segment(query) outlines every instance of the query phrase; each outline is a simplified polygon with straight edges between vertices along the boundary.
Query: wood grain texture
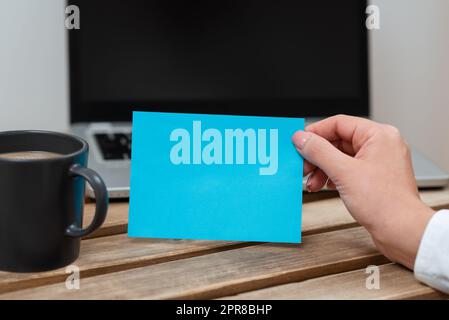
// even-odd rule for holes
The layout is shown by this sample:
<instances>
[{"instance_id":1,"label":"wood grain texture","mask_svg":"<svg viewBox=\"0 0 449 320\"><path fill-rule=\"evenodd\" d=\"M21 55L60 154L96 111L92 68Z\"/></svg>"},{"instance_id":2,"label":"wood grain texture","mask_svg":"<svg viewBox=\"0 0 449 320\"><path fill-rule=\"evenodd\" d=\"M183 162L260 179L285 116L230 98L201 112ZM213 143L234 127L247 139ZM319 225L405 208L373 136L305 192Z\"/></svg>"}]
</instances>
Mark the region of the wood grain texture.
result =
<instances>
[{"instance_id":1,"label":"wood grain texture","mask_svg":"<svg viewBox=\"0 0 449 320\"><path fill-rule=\"evenodd\" d=\"M127 233L129 202L112 202L109 206L108 213L105 221L103 225L97 230L86 238L90 238L89 239L103 236L114 235L118 234ZM85 204L85 211L84 218L83 222L84 226L88 226L92 220L94 215L95 209L95 203L89 202Z\"/></svg>"},{"instance_id":2,"label":"wood grain texture","mask_svg":"<svg viewBox=\"0 0 449 320\"><path fill-rule=\"evenodd\" d=\"M337 194L332 192L325 192L314 194L304 194L303 215L303 235L317 234L317 233L342 229L357 226L356 222L347 211L340 198L336 197ZM103 226L88 238L99 237L123 233L127 233L128 215L128 202L111 202L107 218ZM423 201L435 209L449 208L449 189L436 190L422 191L421 194ZM95 207L94 203L88 202L85 207L85 224L87 225L92 219Z\"/></svg>"},{"instance_id":3,"label":"wood grain texture","mask_svg":"<svg viewBox=\"0 0 449 320\"><path fill-rule=\"evenodd\" d=\"M445 188L447 189L441 189L422 191L420 192L421 198L425 203L433 208L433 209L438 210L445 209L449 209L449 188Z\"/></svg>"},{"instance_id":4,"label":"wood grain texture","mask_svg":"<svg viewBox=\"0 0 449 320\"><path fill-rule=\"evenodd\" d=\"M134 277L146 276L148 266L152 266L155 272L171 279L170 270L175 271L173 281L183 282L180 272L184 269L184 278L187 282L185 286L177 286L168 280L159 295L147 282L142 282L142 286L136 285L136 290L130 288L125 284L118 294L121 297L126 297L128 289L132 298L148 297L153 298L174 298L217 297L315 277L354 269L359 264L363 264L370 260L385 262L384 258L377 254L371 244L365 248L359 247L347 249L351 234L362 232L358 227L346 231L325 233L322 238L320 233L358 226L338 198L329 198L329 194L324 197L320 197L303 204L303 235L314 235L303 238L306 242L302 247L267 244L241 249L255 244L248 243L216 242L210 241L147 240L128 239L124 234L127 228L128 203L115 202L111 204L108 217L102 228L93 235L92 239L82 241L81 258L75 263L80 267L83 281L89 285L98 281L102 282L101 277L110 278L121 277L135 281ZM44 292L54 284L65 292L64 281L67 276L64 269L54 271L34 274L17 274L0 272L0 293L40 286L44 286ZM422 200L436 209L449 208L449 189L425 191L421 192ZM317 244L327 245L329 237L335 237L347 246L340 248L334 243L331 247L335 252L327 257L317 258L318 267L311 265L314 255L326 255L326 249ZM89 223L93 215L94 203L87 203L85 224ZM346 260L335 254L341 250L355 255L350 259ZM209 254L213 255L166 263L170 261ZM268 256L275 257L282 263L268 262ZM205 267L203 274L195 265L197 262ZM221 279L208 278L207 274L212 272ZM229 273L224 268L232 261L237 265L229 267ZM289 258L296 262L297 266L288 265ZM369 238L365 233L362 239L368 244ZM238 249L229 252L215 253L215 251ZM306 249L303 257L295 255ZM109 293L106 298L115 298L114 294ZM35 291L23 291L33 296ZM356 249L363 254L356 255ZM203 285L198 289L194 284ZM130 271L112 274L124 270ZM161 284L161 278L156 283ZM133 270L143 266L147 267ZM246 273L250 278L245 278ZM255 277L253 282L250 277Z\"/></svg>"},{"instance_id":5,"label":"wood grain texture","mask_svg":"<svg viewBox=\"0 0 449 320\"><path fill-rule=\"evenodd\" d=\"M222 298L223 299L247 300L245 299L300 300L317 299L322 300L335 299L339 300L376 299L386 300L409 299L444 299L449 297L433 289L418 282L411 271L395 264L379 265L380 275L380 289L376 290L374 289L370 290L366 288L366 282L368 275L364 269L327 276L300 282L283 285Z\"/></svg>"},{"instance_id":6,"label":"wood grain texture","mask_svg":"<svg viewBox=\"0 0 449 320\"><path fill-rule=\"evenodd\" d=\"M125 270L173 260L186 258L215 252L223 250L227 250L244 247L251 243L245 243L214 241L161 240L153 239L131 239L124 235L117 235L82 241L81 250L82 253L80 257L74 264L80 268L81 277L86 278L92 276ZM47 272L27 274L19 273L0 272L0 293L2 293L64 281L69 276L65 273L66 268L56 270Z\"/></svg>"},{"instance_id":7,"label":"wood grain texture","mask_svg":"<svg viewBox=\"0 0 449 320\"><path fill-rule=\"evenodd\" d=\"M202 299L215 298L268 287L362 268L372 264L380 264L388 262L374 247L368 233L362 228L353 228L345 230L337 231L305 237L303 245L285 245L265 244L164 263L115 273L82 279L80 290L66 290L64 283L61 283L0 295L0 299L180 299Z\"/></svg>"},{"instance_id":8,"label":"wood grain texture","mask_svg":"<svg viewBox=\"0 0 449 320\"><path fill-rule=\"evenodd\" d=\"M339 198L332 198L315 202L305 203L303 204L302 227L302 232L304 236L353 227L359 224L354 220L345 207L341 199Z\"/></svg>"}]
</instances>

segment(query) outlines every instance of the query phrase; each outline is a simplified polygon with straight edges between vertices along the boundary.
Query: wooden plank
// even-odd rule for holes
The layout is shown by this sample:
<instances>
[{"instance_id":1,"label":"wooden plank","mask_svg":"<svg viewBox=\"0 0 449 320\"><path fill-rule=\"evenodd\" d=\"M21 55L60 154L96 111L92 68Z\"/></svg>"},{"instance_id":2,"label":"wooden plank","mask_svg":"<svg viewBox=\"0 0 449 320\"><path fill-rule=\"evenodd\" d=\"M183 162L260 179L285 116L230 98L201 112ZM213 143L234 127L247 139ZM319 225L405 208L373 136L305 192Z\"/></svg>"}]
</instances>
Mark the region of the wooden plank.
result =
<instances>
[{"instance_id":1,"label":"wooden plank","mask_svg":"<svg viewBox=\"0 0 449 320\"><path fill-rule=\"evenodd\" d=\"M328 199L317 202L304 203L303 205L302 228L304 236L353 227L359 225L348 212L340 198L331 198L333 199Z\"/></svg>"},{"instance_id":2,"label":"wooden plank","mask_svg":"<svg viewBox=\"0 0 449 320\"><path fill-rule=\"evenodd\" d=\"M387 300L410 299L444 299L449 297L429 287L418 282L411 271L395 264L379 265L380 284L380 289L367 289L366 282L368 275L364 269L327 276L300 282L287 284L226 297L221 299L245 300L247 299L298 300L305 300L318 299L322 300L335 299L339 300L376 299Z\"/></svg>"},{"instance_id":3,"label":"wooden plank","mask_svg":"<svg viewBox=\"0 0 449 320\"><path fill-rule=\"evenodd\" d=\"M93 238L111 235L121 234L127 232L128 218L128 214L129 202L111 202L109 206L107 217L102 227L86 238ZM85 226L89 225L93 218L95 207L95 203L85 203L84 227Z\"/></svg>"},{"instance_id":4,"label":"wooden plank","mask_svg":"<svg viewBox=\"0 0 449 320\"><path fill-rule=\"evenodd\" d=\"M223 250L229 250L250 245L250 243L244 243L217 241L160 240L154 239L131 239L124 235L116 235L112 236L82 241L81 248L81 257L73 264L80 268L80 273L83 278L97 275L125 270L149 265L164 262L217 252ZM64 281L68 276L65 272L65 267L57 270L47 272L26 274L22 273L18 273L0 272L0 293L2 293Z\"/></svg>"},{"instance_id":5,"label":"wooden plank","mask_svg":"<svg viewBox=\"0 0 449 320\"><path fill-rule=\"evenodd\" d=\"M162 240L148 240L147 244L142 244L137 241L134 242L135 246L142 249L142 252L134 248L128 241L134 241L123 237L113 237L93 242L84 240L81 259L76 262L80 266L83 277L93 276L99 274L132 268L138 266L137 261L143 265L147 265L222 250L226 250L252 244L242 244L211 242L192 242L195 244L181 243L177 240L172 247L166 246ZM355 222L343 206L340 199L336 198L304 204L303 230L305 235L355 226ZM62 269L46 273L28 275L16 275L4 273L0 273L0 292L2 292L57 282L66 277ZM105 236L111 234L126 232L128 203L111 203L109 215L105 224L95 237ZM422 192L423 198L426 202L435 206L444 207L449 203L449 190L438 190ZM120 256L121 252L129 250L130 255L119 260L108 260L102 253ZM91 203L86 205L86 224L93 214L94 205ZM97 258L97 264L85 264L84 261L93 261L91 257ZM152 250L148 249L147 245L154 246ZM96 248L95 250L84 249L89 247ZM105 263L100 264L101 260Z\"/></svg>"},{"instance_id":6,"label":"wooden plank","mask_svg":"<svg viewBox=\"0 0 449 320\"><path fill-rule=\"evenodd\" d=\"M425 190L420 192L421 198L425 203L433 208L433 209L438 210L445 209L449 209L449 188L445 188L447 189Z\"/></svg>"},{"instance_id":7,"label":"wooden plank","mask_svg":"<svg viewBox=\"0 0 449 320\"><path fill-rule=\"evenodd\" d=\"M126 233L128 203L113 202L110 207L108 218L102 228L90 238L82 242L81 257L76 263L81 269L81 274L85 277L128 269L135 267L135 260L147 265L177 259L185 258L185 252L194 255L204 254L213 250L223 250L252 245L248 243L192 242L176 242L152 240L140 240L130 240L125 235L108 237L104 239L92 240L114 234ZM320 229L327 230L340 228L353 225L353 220L342 205L340 199L333 199L333 201L325 202L321 206L305 204L305 211L309 213L304 215L303 224L304 234L317 233ZM0 273L0 293L34 287L57 282L66 277L64 269L36 274L20 274ZM95 207L93 203L87 203L86 208L86 215L85 224L90 223ZM120 256L122 260L113 261L109 257ZM142 243L142 250L135 250Z\"/></svg>"},{"instance_id":8,"label":"wooden plank","mask_svg":"<svg viewBox=\"0 0 449 320\"><path fill-rule=\"evenodd\" d=\"M134 248L139 244L138 240L132 242L123 235L118 237L114 236L96 241L90 240L114 234L120 234L126 232L128 203L113 202L111 204L107 220L100 230L82 243L81 258L75 263L80 266L84 277L110 272L132 268L134 259L140 260L140 256L135 255L140 252ZM319 206L311 206L311 203L305 205L305 211L310 213L305 215L303 223L304 234L318 232L324 224L323 230L342 228L353 224L353 220L342 205L339 199L334 200ZM54 283L65 277L64 269L32 275L0 273L0 293L47 284ZM166 256L153 256L153 251L148 251L147 246L143 245L141 253L141 260L148 264L157 263L176 258L184 258L183 252L191 247L190 242L181 243L177 242L172 246L167 247L164 242L156 242L149 240L148 244L153 245L152 249L159 245ZM251 244L208 242L198 242L198 247L193 246L194 250L192 254L202 254L211 248L215 250L246 246ZM94 203L87 203L86 208L86 215L85 224L90 223L95 208ZM129 255L123 261L111 261L108 256L119 255L124 252ZM84 263L92 260L91 256L97 259L104 259L103 265L95 264ZM94 248L98 251L97 255L89 248Z\"/></svg>"},{"instance_id":9,"label":"wooden plank","mask_svg":"<svg viewBox=\"0 0 449 320\"><path fill-rule=\"evenodd\" d=\"M347 228L357 226L356 222L349 214L339 198L335 197L336 193L328 192L314 194L304 194L305 202L303 205L303 234L308 235ZM128 202L113 202L110 206L108 216L103 226L89 238L118 234L127 232L128 214ZM449 189L436 190L422 191L421 194L424 202L436 209L449 208ZM87 203L85 208L86 212L85 224L89 223L92 218L95 206L93 203Z\"/></svg>"},{"instance_id":10,"label":"wooden plank","mask_svg":"<svg viewBox=\"0 0 449 320\"><path fill-rule=\"evenodd\" d=\"M303 245L267 244L248 247L144 267L121 272L82 279L80 290L67 290L63 282L56 284L30 289L0 295L0 299L180 299L204 299L215 298L292 282L363 268L369 265L387 263L386 259L377 252L368 233L362 228L353 228L305 237Z\"/></svg>"}]
</instances>

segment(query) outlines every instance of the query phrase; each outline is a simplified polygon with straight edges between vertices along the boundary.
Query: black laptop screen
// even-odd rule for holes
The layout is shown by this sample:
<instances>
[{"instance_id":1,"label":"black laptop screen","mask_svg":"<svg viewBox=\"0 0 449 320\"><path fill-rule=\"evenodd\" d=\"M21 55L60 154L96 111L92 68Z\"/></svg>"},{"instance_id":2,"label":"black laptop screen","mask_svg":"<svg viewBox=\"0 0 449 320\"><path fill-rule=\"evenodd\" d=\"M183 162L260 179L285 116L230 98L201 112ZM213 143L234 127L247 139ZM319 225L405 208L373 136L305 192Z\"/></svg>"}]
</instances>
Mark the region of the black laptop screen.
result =
<instances>
[{"instance_id":1,"label":"black laptop screen","mask_svg":"<svg viewBox=\"0 0 449 320\"><path fill-rule=\"evenodd\" d=\"M79 6L81 15L80 30L69 30L70 48L71 122L130 120L132 110L148 110L157 111L316 117L342 113L357 115L368 115L367 35L364 21L366 2L358 0L281 1L251 0L198 0L192 1L170 0L80 0L68 2Z\"/></svg>"}]
</instances>

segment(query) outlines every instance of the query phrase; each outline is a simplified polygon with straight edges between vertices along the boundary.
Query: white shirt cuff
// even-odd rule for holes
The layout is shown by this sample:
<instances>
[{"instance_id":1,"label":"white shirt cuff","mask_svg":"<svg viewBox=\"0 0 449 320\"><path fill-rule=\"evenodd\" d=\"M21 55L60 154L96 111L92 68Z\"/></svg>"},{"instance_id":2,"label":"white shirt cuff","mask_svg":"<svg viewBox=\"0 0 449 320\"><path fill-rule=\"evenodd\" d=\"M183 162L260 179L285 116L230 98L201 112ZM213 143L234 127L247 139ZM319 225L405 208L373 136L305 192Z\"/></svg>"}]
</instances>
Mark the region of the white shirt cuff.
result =
<instances>
[{"instance_id":1,"label":"white shirt cuff","mask_svg":"<svg viewBox=\"0 0 449 320\"><path fill-rule=\"evenodd\" d=\"M415 263L415 277L420 281L438 290L449 294L449 210L443 210L436 213L431 219L426 228L420 245Z\"/></svg>"}]
</instances>

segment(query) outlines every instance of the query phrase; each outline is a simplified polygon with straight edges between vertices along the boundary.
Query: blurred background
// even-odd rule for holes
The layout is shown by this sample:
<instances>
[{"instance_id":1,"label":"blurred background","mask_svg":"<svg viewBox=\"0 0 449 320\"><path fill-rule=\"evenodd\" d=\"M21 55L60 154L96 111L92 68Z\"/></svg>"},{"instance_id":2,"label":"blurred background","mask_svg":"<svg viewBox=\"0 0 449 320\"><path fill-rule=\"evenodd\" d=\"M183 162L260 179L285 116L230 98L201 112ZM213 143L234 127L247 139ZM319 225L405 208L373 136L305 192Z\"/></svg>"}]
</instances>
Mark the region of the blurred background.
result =
<instances>
[{"instance_id":1,"label":"blurred background","mask_svg":"<svg viewBox=\"0 0 449 320\"><path fill-rule=\"evenodd\" d=\"M371 45L371 112L374 120L389 123L398 127L411 145L448 171L449 168L449 0L374 0L370 3L380 6L381 30L370 31ZM66 32L64 25L65 0L0 0L0 131L15 129L40 129L66 131L69 125Z\"/></svg>"}]
</instances>

